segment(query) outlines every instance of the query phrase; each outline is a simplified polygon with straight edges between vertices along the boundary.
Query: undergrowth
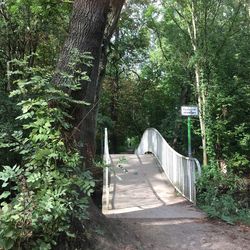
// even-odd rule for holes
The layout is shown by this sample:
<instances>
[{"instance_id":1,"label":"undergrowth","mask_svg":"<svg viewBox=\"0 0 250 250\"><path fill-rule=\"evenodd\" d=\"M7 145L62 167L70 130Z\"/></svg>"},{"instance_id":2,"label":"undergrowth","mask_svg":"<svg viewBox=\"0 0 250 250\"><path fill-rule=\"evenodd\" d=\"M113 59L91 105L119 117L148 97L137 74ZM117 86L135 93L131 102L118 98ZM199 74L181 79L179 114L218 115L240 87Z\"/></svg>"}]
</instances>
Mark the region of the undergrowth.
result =
<instances>
[{"instance_id":1,"label":"undergrowth","mask_svg":"<svg viewBox=\"0 0 250 250\"><path fill-rule=\"evenodd\" d=\"M250 220L249 195L246 184L244 182L240 177L232 173L228 173L224 174L215 166L206 166L203 170L202 175L199 179L197 185L197 200L199 207L207 213L209 217L214 218L220 218L228 223L233 224L237 222L242 222L250 225Z\"/></svg>"},{"instance_id":2,"label":"undergrowth","mask_svg":"<svg viewBox=\"0 0 250 250\"><path fill-rule=\"evenodd\" d=\"M2 166L0 174L0 249L51 249L57 242L57 238L63 234L64 237L75 238L74 232L70 226L73 219L83 220L87 218L88 198L93 191L95 183L89 171L83 171L81 158L72 139L66 141L65 139L71 128L70 124L71 118L67 111L72 104L86 105L86 103L73 100L70 96L52 83L52 74L48 73L48 69L28 67L27 61L15 61L18 70L10 73L16 85L10 96L18 101L21 113L17 118L21 125L20 129L11 134L7 133L1 136L0 146L20 156L19 160L13 165ZM78 82L69 76L65 75L71 79L71 83L64 87L68 89L75 90L79 88ZM86 79L85 73L79 77Z\"/></svg>"}]
</instances>

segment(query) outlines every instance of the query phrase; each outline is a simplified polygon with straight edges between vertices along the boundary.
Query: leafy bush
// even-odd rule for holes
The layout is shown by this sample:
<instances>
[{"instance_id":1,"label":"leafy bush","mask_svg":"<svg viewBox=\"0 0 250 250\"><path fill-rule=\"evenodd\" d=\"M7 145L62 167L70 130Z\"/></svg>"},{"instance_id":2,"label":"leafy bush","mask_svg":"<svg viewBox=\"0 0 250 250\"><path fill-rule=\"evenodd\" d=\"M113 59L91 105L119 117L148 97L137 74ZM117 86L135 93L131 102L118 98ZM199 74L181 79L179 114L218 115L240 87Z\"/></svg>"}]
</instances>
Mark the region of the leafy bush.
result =
<instances>
[{"instance_id":1,"label":"leafy bush","mask_svg":"<svg viewBox=\"0 0 250 250\"><path fill-rule=\"evenodd\" d=\"M15 62L24 68L12 73L19 80L16 80L17 88L11 93L11 97L19 100L18 104L23 112L16 118L22 123L22 128L11 135L7 141L1 140L0 145L20 155L22 161L13 166L4 166L0 174L0 183L3 191L0 197L1 204L0 217L0 248L9 249L49 249L56 244L56 238L63 233L69 237L75 237L70 227L72 218L87 219L88 196L93 192L94 182L89 172L83 170L80 156L73 141L68 132L70 127L69 122L71 118L66 111L74 101L79 105L85 105L84 102L75 101L66 93L57 87L51 84L52 75L42 68L28 68L26 62ZM69 89L79 89L77 82L71 79L71 84L65 86ZM82 77L86 77L83 73Z\"/></svg>"},{"instance_id":2,"label":"leafy bush","mask_svg":"<svg viewBox=\"0 0 250 250\"><path fill-rule=\"evenodd\" d=\"M229 223L233 223L238 220L243 220L248 222L250 218L250 214L249 205L247 200L241 199L241 194L246 192L246 187L243 181L237 176L231 173L224 174L215 166L206 166L203 170L202 175L199 179L197 185L197 198L198 204L201 208L207 212L210 217L215 217L223 219Z\"/></svg>"}]
</instances>

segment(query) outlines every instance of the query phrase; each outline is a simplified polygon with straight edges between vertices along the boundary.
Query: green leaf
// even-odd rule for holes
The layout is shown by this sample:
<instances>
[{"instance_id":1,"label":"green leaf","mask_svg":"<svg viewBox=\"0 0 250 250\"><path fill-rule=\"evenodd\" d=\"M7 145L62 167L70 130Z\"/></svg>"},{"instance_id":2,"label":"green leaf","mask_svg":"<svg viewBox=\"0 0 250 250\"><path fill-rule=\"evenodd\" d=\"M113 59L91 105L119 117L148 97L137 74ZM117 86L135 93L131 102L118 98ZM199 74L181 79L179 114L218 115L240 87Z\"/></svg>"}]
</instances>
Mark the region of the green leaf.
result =
<instances>
[{"instance_id":1,"label":"green leaf","mask_svg":"<svg viewBox=\"0 0 250 250\"><path fill-rule=\"evenodd\" d=\"M12 214L11 219L12 219L16 221L21 217L17 214L13 215Z\"/></svg>"},{"instance_id":2,"label":"green leaf","mask_svg":"<svg viewBox=\"0 0 250 250\"><path fill-rule=\"evenodd\" d=\"M77 236L73 233L69 233L71 232L66 231L66 235L71 238L75 238Z\"/></svg>"},{"instance_id":3,"label":"green leaf","mask_svg":"<svg viewBox=\"0 0 250 250\"><path fill-rule=\"evenodd\" d=\"M4 182L2 185L3 188L8 186L9 183L8 182Z\"/></svg>"},{"instance_id":4,"label":"green leaf","mask_svg":"<svg viewBox=\"0 0 250 250\"><path fill-rule=\"evenodd\" d=\"M13 232L15 231L11 229L7 231L5 231L4 236L7 238L12 238L15 232Z\"/></svg>"},{"instance_id":5,"label":"green leaf","mask_svg":"<svg viewBox=\"0 0 250 250\"><path fill-rule=\"evenodd\" d=\"M13 245L14 247L15 241L13 239L7 238L9 239L5 239L3 243L4 243L3 246L4 249L7 250L12 249Z\"/></svg>"},{"instance_id":6,"label":"green leaf","mask_svg":"<svg viewBox=\"0 0 250 250\"><path fill-rule=\"evenodd\" d=\"M8 191L4 191L0 196L0 199L5 199L11 195L12 194Z\"/></svg>"}]
</instances>

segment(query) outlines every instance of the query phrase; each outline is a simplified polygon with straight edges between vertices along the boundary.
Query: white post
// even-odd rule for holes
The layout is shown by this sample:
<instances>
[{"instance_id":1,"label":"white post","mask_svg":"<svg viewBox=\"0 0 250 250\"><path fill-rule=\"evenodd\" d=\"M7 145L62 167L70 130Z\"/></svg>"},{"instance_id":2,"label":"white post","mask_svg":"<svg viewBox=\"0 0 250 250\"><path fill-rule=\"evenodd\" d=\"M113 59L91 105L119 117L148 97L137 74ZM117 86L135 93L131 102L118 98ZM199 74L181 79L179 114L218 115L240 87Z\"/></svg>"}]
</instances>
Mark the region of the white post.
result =
<instances>
[{"instance_id":1,"label":"white post","mask_svg":"<svg viewBox=\"0 0 250 250\"><path fill-rule=\"evenodd\" d=\"M106 208L108 211L109 207L109 185L108 181L109 177L108 178L109 172L108 167L106 167L105 171L106 185Z\"/></svg>"},{"instance_id":2,"label":"white post","mask_svg":"<svg viewBox=\"0 0 250 250\"><path fill-rule=\"evenodd\" d=\"M106 166L105 169L105 181L106 197L106 208L108 211L109 207L109 173L108 164L110 164L109 152L108 141L108 133L107 128L105 128L105 132L104 145L104 162Z\"/></svg>"}]
</instances>

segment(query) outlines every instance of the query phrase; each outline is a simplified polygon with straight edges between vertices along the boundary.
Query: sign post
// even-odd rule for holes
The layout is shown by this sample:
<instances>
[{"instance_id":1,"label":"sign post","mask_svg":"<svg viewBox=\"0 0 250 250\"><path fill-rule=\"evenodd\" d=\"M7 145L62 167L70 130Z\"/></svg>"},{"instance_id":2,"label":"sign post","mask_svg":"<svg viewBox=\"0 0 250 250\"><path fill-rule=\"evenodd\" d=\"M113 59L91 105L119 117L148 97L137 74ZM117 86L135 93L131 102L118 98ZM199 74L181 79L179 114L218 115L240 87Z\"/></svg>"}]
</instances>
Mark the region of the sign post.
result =
<instances>
[{"instance_id":1,"label":"sign post","mask_svg":"<svg viewBox=\"0 0 250 250\"><path fill-rule=\"evenodd\" d=\"M191 122L191 118L192 117L188 116L188 156L191 157L192 157L191 141L191 125L192 127Z\"/></svg>"},{"instance_id":2,"label":"sign post","mask_svg":"<svg viewBox=\"0 0 250 250\"><path fill-rule=\"evenodd\" d=\"M187 121L188 121L188 151L188 156L191 157L192 157L192 153L191 140L191 126L192 128L191 120L191 116L198 116L198 107L196 106L182 106L181 108L181 112L182 116L186 116L188 117Z\"/></svg>"}]
</instances>

